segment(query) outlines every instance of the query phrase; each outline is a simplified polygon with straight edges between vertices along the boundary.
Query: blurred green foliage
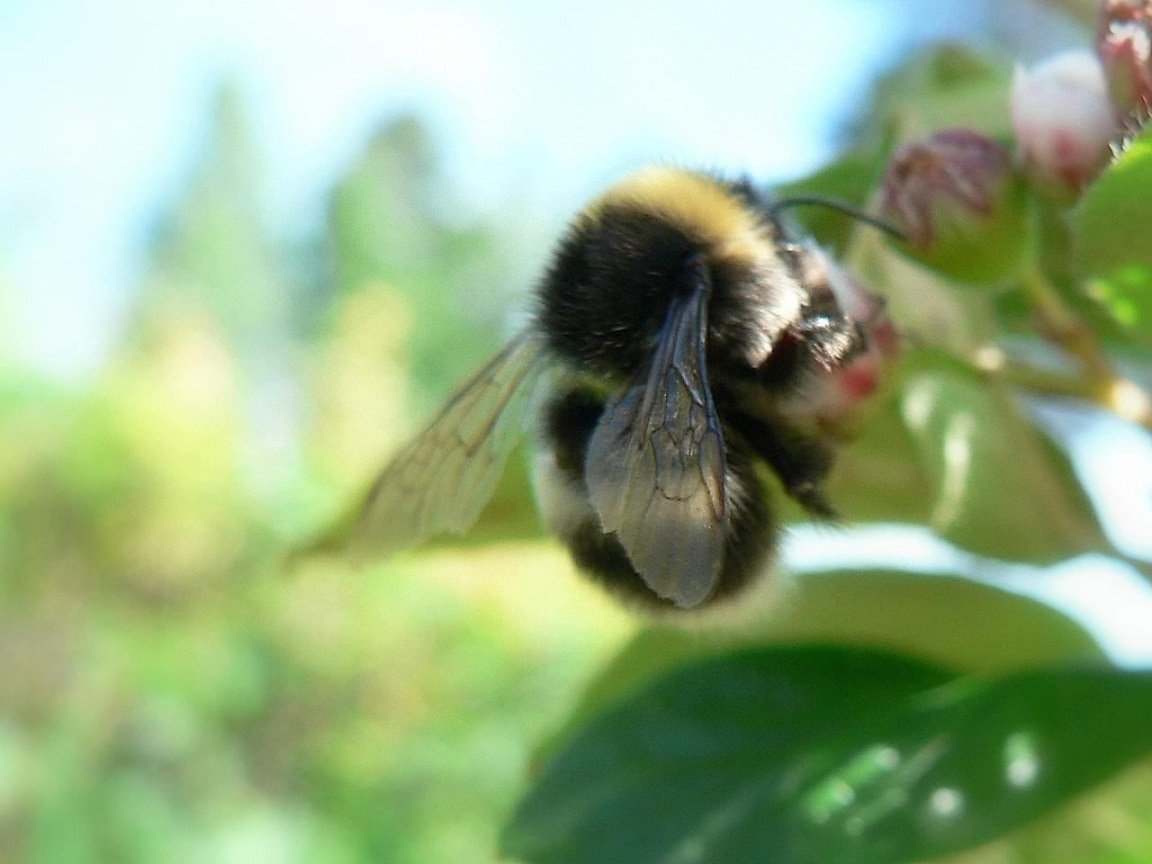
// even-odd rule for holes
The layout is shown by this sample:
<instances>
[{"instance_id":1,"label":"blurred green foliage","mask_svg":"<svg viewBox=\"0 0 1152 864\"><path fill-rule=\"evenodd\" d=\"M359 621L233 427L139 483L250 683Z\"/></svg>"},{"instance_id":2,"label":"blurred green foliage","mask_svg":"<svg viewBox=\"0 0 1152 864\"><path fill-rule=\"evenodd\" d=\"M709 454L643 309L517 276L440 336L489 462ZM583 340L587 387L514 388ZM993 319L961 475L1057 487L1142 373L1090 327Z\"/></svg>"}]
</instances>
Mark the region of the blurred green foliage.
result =
<instances>
[{"instance_id":1,"label":"blurred green foliage","mask_svg":"<svg viewBox=\"0 0 1152 864\"><path fill-rule=\"evenodd\" d=\"M96 379L70 388L8 364L0 376L0 861L64 864L87 862L476 862L491 857L499 822L523 786L531 741L557 722L580 682L629 626L623 616L573 578L558 550L538 543L508 543L470 558L452 553L360 572L330 562L290 568L286 554L350 501L391 449L469 363L495 345L499 293L487 311L476 281L498 280L507 246L490 224L454 225L439 194L436 155L419 121L403 117L383 127L335 186L322 238L292 248L270 230L260 185L261 158L247 131L242 103L225 87L201 163L157 226L138 301L114 356ZM535 524L522 475L508 517Z\"/></svg>"}]
</instances>

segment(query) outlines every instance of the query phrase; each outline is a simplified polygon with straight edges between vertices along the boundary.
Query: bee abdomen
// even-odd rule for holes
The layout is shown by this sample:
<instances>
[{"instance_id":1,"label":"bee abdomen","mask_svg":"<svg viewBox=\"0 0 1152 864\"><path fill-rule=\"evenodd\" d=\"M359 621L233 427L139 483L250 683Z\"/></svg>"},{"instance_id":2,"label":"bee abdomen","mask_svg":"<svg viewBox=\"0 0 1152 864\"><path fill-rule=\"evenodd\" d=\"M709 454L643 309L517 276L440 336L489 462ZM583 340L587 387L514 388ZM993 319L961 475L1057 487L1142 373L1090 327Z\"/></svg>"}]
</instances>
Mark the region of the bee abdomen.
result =
<instances>
[{"instance_id":1,"label":"bee abdomen","mask_svg":"<svg viewBox=\"0 0 1152 864\"><path fill-rule=\"evenodd\" d=\"M549 530L565 544L577 568L625 602L651 610L678 608L670 601L655 594L633 567L624 548L614 535L605 533L590 500L584 477L584 462L589 440L603 411L605 398L588 388L572 384L554 394L544 407L541 449L535 464L535 482L540 508ZM727 446L726 485L729 497L730 517L723 562L716 588L703 605L738 596L767 570L778 530L764 491L753 466L753 459L741 442L732 441Z\"/></svg>"}]
</instances>

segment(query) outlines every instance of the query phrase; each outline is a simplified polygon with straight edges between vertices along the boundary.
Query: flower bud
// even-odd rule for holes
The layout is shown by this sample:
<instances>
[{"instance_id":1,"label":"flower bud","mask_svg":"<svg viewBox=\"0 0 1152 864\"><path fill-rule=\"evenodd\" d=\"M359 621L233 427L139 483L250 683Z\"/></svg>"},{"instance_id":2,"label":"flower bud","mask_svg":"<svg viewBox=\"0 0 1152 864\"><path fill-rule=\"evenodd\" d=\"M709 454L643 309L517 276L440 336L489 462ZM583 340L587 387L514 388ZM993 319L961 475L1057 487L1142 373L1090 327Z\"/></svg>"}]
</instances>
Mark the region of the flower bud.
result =
<instances>
[{"instance_id":1,"label":"flower bud","mask_svg":"<svg viewBox=\"0 0 1152 864\"><path fill-rule=\"evenodd\" d=\"M1019 270L1028 238L1027 215L1022 186L1013 169L1011 156L1005 148L986 136L968 129L950 129L937 132L925 140L904 145L893 157L884 176L881 216L905 235L904 251L936 270L965 282L992 283L1005 281Z\"/></svg>"},{"instance_id":2,"label":"flower bud","mask_svg":"<svg viewBox=\"0 0 1152 864\"><path fill-rule=\"evenodd\" d=\"M1096 43L1097 53L1104 67L1108 90L1115 105L1122 112L1145 118L1152 110L1152 3L1147 0L1104 0L1098 22Z\"/></svg>"},{"instance_id":3,"label":"flower bud","mask_svg":"<svg viewBox=\"0 0 1152 864\"><path fill-rule=\"evenodd\" d=\"M1109 161L1112 141L1121 129L1108 91L1103 68L1097 57L1085 50L1058 55L1029 70L1017 66L1011 91L1010 106L1013 127L1026 169L1039 191L1059 200L1075 200Z\"/></svg>"}]
</instances>

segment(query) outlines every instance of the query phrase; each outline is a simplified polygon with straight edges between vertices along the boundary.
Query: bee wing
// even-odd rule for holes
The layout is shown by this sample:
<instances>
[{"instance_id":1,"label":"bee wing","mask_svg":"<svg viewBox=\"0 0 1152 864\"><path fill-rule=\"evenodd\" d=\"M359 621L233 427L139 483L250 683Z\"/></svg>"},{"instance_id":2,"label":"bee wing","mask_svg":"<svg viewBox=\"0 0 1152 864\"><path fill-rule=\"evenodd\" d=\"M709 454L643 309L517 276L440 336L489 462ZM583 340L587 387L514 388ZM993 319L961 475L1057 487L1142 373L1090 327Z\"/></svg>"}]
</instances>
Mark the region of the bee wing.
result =
<instances>
[{"instance_id":1,"label":"bee wing","mask_svg":"<svg viewBox=\"0 0 1152 864\"><path fill-rule=\"evenodd\" d=\"M728 504L725 483L726 462L724 439L707 378L705 350L709 280L702 263L695 264L694 289L673 299L650 364L632 385L610 399L590 441L585 464L585 480L603 529L616 534L640 576L657 595L672 600L678 607L691 608L703 602L715 588L723 561L728 523Z\"/></svg>"},{"instance_id":2,"label":"bee wing","mask_svg":"<svg viewBox=\"0 0 1152 864\"><path fill-rule=\"evenodd\" d=\"M528 332L512 342L473 376L451 399L423 431L397 453L369 491L353 527L349 547L355 557L385 556L418 544L439 532L462 532L472 524L491 495L510 452L519 441L523 428L523 413L536 381L545 364L541 341Z\"/></svg>"}]
</instances>

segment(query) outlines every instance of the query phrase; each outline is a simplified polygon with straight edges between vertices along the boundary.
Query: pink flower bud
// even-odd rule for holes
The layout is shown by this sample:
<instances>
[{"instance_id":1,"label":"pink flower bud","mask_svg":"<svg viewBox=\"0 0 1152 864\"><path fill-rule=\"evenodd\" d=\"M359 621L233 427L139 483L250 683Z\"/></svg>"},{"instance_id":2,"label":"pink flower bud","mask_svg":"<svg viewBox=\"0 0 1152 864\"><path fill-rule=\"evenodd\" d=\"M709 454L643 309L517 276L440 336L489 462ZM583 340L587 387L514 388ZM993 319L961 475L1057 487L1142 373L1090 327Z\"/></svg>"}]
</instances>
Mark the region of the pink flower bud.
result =
<instances>
[{"instance_id":1,"label":"pink flower bud","mask_svg":"<svg viewBox=\"0 0 1152 864\"><path fill-rule=\"evenodd\" d=\"M1004 147L981 133L966 129L950 129L937 132L925 140L904 145L892 158L885 174L880 212L883 218L906 235L905 252L940 271L968 282L994 282L1004 280L1016 271L1026 230L1021 188L1013 169L1011 156Z\"/></svg>"},{"instance_id":2,"label":"pink flower bud","mask_svg":"<svg viewBox=\"0 0 1152 864\"><path fill-rule=\"evenodd\" d=\"M1152 3L1145 0L1104 0L1098 22L1096 45L1097 52L1104 67L1109 92L1117 108L1124 113L1146 116L1152 111Z\"/></svg>"},{"instance_id":3,"label":"pink flower bud","mask_svg":"<svg viewBox=\"0 0 1152 864\"><path fill-rule=\"evenodd\" d=\"M1111 154L1110 145L1121 129L1108 92L1103 68L1098 58L1085 50L1058 55L1029 70L1017 66L1011 91L1010 106L1013 126L1026 168L1039 189L1061 199L1072 199L1078 196L1108 162Z\"/></svg>"}]
</instances>

